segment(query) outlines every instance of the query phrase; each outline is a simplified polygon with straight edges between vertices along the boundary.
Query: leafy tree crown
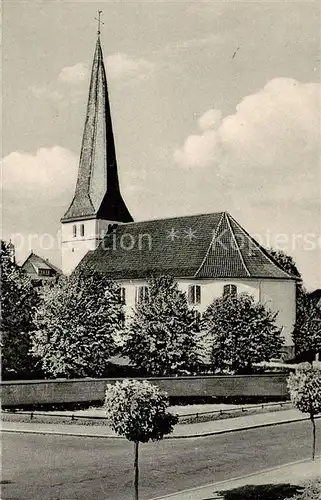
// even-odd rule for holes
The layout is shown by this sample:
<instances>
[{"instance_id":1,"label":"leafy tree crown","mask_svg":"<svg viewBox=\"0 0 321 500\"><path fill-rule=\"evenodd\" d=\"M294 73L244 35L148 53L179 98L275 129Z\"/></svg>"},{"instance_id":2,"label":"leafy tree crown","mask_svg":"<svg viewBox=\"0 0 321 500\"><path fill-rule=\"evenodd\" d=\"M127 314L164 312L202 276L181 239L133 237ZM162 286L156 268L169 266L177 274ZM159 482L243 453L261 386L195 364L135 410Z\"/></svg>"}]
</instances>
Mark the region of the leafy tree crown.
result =
<instances>
[{"instance_id":1,"label":"leafy tree crown","mask_svg":"<svg viewBox=\"0 0 321 500\"><path fill-rule=\"evenodd\" d=\"M99 376L105 373L109 358L115 353L115 335L121 331L123 314L122 306L120 302L119 289L116 284L108 280L102 274L89 270L82 270L67 277L62 277L55 286L43 289L43 301L36 318L37 329L34 334L32 353L41 357L44 370L51 375L78 376Z\"/></svg>"},{"instance_id":2,"label":"leafy tree crown","mask_svg":"<svg viewBox=\"0 0 321 500\"><path fill-rule=\"evenodd\" d=\"M267 251L280 267L286 272L296 277L300 280L301 278L301 274L297 267L297 266L292 256L288 255L282 250L279 249L277 250L270 248Z\"/></svg>"},{"instance_id":3,"label":"leafy tree crown","mask_svg":"<svg viewBox=\"0 0 321 500\"><path fill-rule=\"evenodd\" d=\"M9 245L5 242L1 240L1 252L0 256L1 272L1 317L2 339L1 345L2 349L2 372L5 376L9 376L13 374L23 376L33 371L35 361L29 354L31 343L31 332L35 329L34 322L35 315L40 299L37 291L33 286L31 281L16 263L11 260Z\"/></svg>"},{"instance_id":4,"label":"leafy tree crown","mask_svg":"<svg viewBox=\"0 0 321 500\"><path fill-rule=\"evenodd\" d=\"M129 325L124 352L135 365L147 372L154 375L167 375L194 372L197 368L200 355L198 344L199 327L198 320L198 313L188 306L186 294L179 290L178 286L172 277L165 276L157 278L151 278L148 282L150 300L137 304Z\"/></svg>"},{"instance_id":5,"label":"leafy tree crown","mask_svg":"<svg viewBox=\"0 0 321 500\"><path fill-rule=\"evenodd\" d=\"M167 412L168 404L168 399L167 394L161 391L157 386L153 385L146 381L125 380L121 383L117 381L114 385L108 384L107 386L104 405L107 417L110 419L112 427L116 433L125 437L130 441L139 442L144 442L161 440L163 436L172 432L174 426L178 420L177 416Z\"/></svg>"},{"instance_id":6,"label":"leafy tree crown","mask_svg":"<svg viewBox=\"0 0 321 500\"><path fill-rule=\"evenodd\" d=\"M303 413L308 413L313 415L321 413L321 369L308 363L301 363L298 367L295 373L290 374L287 382L293 404Z\"/></svg>"},{"instance_id":7,"label":"leafy tree crown","mask_svg":"<svg viewBox=\"0 0 321 500\"><path fill-rule=\"evenodd\" d=\"M216 298L203 315L202 327L211 340L212 345L211 360L215 371L222 372L240 373L250 371L253 363L270 360L271 358L279 356L284 340L281 335L281 330L276 323L277 314L273 312L263 304L256 302L252 296L246 293L234 296Z\"/></svg>"}]
</instances>

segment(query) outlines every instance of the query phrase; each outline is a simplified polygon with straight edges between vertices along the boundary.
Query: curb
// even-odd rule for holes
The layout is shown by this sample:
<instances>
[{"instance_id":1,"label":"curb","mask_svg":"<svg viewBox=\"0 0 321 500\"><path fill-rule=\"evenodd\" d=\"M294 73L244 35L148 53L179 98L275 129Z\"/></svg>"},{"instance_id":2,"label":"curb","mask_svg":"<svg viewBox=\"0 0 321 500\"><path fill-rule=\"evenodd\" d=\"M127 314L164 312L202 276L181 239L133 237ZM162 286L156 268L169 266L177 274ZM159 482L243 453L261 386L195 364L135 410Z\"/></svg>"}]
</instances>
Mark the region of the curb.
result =
<instances>
[{"instance_id":1,"label":"curb","mask_svg":"<svg viewBox=\"0 0 321 500\"><path fill-rule=\"evenodd\" d=\"M218 486L219 487L229 483L238 481L259 475L268 473L274 471L278 471L282 469L303 463L311 461L311 458L307 458L288 463L274 467L261 470L262 471L255 472L241 476L239 476L225 480L219 481L214 483L210 483L200 486L179 491L159 497L153 497L148 500L164 500L167 498L171 498L176 496L174 495L179 495L191 492L195 492L201 490L205 488L212 487L216 490ZM316 461L321 459L321 454L315 457Z\"/></svg>"},{"instance_id":2,"label":"curb","mask_svg":"<svg viewBox=\"0 0 321 500\"><path fill-rule=\"evenodd\" d=\"M45 430L41 430L19 429L7 429L2 427L2 433L19 433L47 435L56 435L63 436L78 437L97 438L114 439L118 439L125 440L126 438L117 435L101 434L80 433L72 432L57 431ZM35 425L37 424L32 424Z\"/></svg>"},{"instance_id":3,"label":"curb","mask_svg":"<svg viewBox=\"0 0 321 500\"><path fill-rule=\"evenodd\" d=\"M279 425L304 421L309 420L309 417L302 417L304 418L299 418L284 420L276 422L257 424L247 426L206 432L204 433L173 436L165 436L164 439L180 439L197 438L206 437L223 434L248 430ZM45 430L15 429L7 429L2 427L2 432L13 433L26 433L30 434L53 435L57 435L77 437L99 438L112 439L125 439L124 437L116 435L106 434L96 434L73 432ZM315 419L321 418L321 415L315 417Z\"/></svg>"},{"instance_id":4,"label":"curb","mask_svg":"<svg viewBox=\"0 0 321 500\"><path fill-rule=\"evenodd\" d=\"M269 427L279 425L304 421L309 420L309 417L304 417L302 418L298 418L283 420L275 422L263 423L259 424L255 424L242 427L238 427L227 429L212 431L207 432L198 434L194 434L178 436L165 436L164 439L173 439L206 437L210 436L248 430L265 427ZM321 418L321 415L315 417L314 419Z\"/></svg>"}]
</instances>

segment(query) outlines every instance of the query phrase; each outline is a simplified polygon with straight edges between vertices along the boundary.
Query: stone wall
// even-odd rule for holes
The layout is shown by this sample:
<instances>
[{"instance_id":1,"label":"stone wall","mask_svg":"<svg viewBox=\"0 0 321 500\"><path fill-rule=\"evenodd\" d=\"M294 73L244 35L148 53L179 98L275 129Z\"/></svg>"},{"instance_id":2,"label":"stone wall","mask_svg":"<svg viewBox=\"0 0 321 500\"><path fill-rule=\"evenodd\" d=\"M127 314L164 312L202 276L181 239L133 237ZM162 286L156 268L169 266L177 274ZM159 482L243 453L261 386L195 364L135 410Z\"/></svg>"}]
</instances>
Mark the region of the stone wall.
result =
<instances>
[{"instance_id":1,"label":"stone wall","mask_svg":"<svg viewBox=\"0 0 321 500\"><path fill-rule=\"evenodd\" d=\"M258 375L217 376L148 378L148 380L167 392L170 397L195 397L232 398L263 398L284 399L288 398L288 393L286 383L287 374L264 374ZM81 403L93 401L103 401L106 385L122 379L89 379L68 379L29 381L6 381L1 383L1 399L3 407L43 404L66 403Z\"/></svg>"}]
</instances>

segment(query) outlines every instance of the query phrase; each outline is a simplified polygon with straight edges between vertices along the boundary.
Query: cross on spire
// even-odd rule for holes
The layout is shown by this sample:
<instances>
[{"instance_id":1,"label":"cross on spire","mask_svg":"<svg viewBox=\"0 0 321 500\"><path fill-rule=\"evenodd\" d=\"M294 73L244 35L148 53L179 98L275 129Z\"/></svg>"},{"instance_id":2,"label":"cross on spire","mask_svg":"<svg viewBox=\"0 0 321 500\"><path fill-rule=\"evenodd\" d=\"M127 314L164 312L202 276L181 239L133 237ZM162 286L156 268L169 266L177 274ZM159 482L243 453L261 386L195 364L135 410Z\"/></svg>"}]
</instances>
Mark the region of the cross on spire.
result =
<instances>
[{"instance_id":1,"label":"cross on spire","mask_svg":"<svg viewBox=\"0 0 321 500\"><path fill-rule=\"evenodd\" d=\"M100 32L101 24L103 25L104 24L101 20L101 13L103 12L102 10L98 10L98 18L94 17L96 18L94 19L98 21L98 28L97 32L98 36L100 35L101 31Z\"/></svg>"}]
</instances>

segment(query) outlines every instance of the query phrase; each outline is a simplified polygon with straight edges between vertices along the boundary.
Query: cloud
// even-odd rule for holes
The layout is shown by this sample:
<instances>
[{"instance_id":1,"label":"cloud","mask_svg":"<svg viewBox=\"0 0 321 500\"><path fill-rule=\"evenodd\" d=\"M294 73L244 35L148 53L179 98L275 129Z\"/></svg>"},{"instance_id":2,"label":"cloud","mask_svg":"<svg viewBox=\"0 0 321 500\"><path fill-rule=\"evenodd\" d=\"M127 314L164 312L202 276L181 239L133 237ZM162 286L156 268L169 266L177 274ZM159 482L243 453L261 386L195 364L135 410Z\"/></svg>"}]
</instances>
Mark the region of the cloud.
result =
<instances>
[{"instance_id":1,"label":"cloud","mask_svg":"<svg viewBox=\"0 0 321 500\"><path fill-rule=\"evenodd\" d=\"M38 100L48 100L61 107L64 107L70 104L76 104L82 99L85 91L84 82L88 76L89 66L83 62L79 62L72 66L64 67L58 75L57 80L42 86L31 86L30 90ZM147 77L155 67L152 63L144 59L134 59L123 53L116 53L107 57L105 62L107 74L107 77L123 81L127 81L141 79Z\"/></svg>"},{"instance_id":2,"label":"cloud","mask_svg":"<svg viewBox=\"0 0 321 500\"><path fill-rule=\"evenodd\" d=\"M14 200L18 205L27 207L31 200L35 203L47 202L49 208L51 203L63 200L69 201L72 194L77 170L77 157L69 150L59 146L54 146L50 148L41 148L37 150L35 154L20 152L12 152L2 160L2 182L4 197L10 197L10 200Z\"/></svg>"},{"instance_id":3,"label":"cloud","mask_svg":"<svg viewBox=\"0 0 321 500\"><path fill-rule=\"evenodd\" d=\"M202 115L197 122L202 132L187 137L182 147L174 150L174 159L181 167L197 169L204 168L211 168L217 173L228 179L232 188L238 187L239 194L249 196L252 202L268 203L273 200L288 201L295 195L296 201L307 200L317 203L320 196L320 141L320 117L321 85L314 83L301 83L291 78L277 78L272 80L260 91L244 98L236 107L236 113L220 120L219 112L211 109Z\"/></svg>"},{"instance_id":4,"label":"cloud","mask_svg":"<svg viewBox=\"0 0 321 500\"><path fill-rule=\"evenodd\" d=\"M76 104L83 96L85 87L81 86L88 74L88 66L84 63L77 63L75 65L63 68L60 72L56 80L41 86L42 85L34 85L29 88L31 92L38 100L48 100L60 107L64 107L69 104Z\"/></svg>"},{"instance_id":5,"label":"cloud","mask_svg":"<svg viewBox=\"0 0 321 500\"><path fill-rule=\"evenodd\" d=\"M107 76L114 79L124 79L143 78L149 75L154 68L154 64L146 60L142 59L134 59L123 53L114 53L116 54L109 55L106 59L106 66Z\"/></svg>"},{"instance_id":6,"label":"cloud","mask_svg":"<svg viewBox=\"0 0 321 500\"><path fill-rule=\"evenodd\" d=\"M204 130L215 128L220 125L222 116L221 110L211 109L201 115L198 120L198 124L200 129L206 131Z\"/></svg>"},{"instance_id":7,"label":"cloud","mask_svg":"<svg viewBox=\"0 0 321 500\"><path fill-rule=\"evenodd\" d=\"M180 166L188 168L203 168L208 167L214 164L218 165L222 157L222 148L219 136L215 130L205 130L202 135L189 135L185 141L183 148L174 150L174 159Z\"/></svg>"},{"instance_id":8,"label":"cloud","mask_svg":"<svg viewBox=\"0 0 321 500\"><path fill-rule=\"evenodd\" d=\"M87 76L88 72L88 67L85 63L81 62L72 66L64 67L61 71L58 76L58 80L63 83L71 85L79 85L84 81Z\"/></svg>"}]
</instances>

